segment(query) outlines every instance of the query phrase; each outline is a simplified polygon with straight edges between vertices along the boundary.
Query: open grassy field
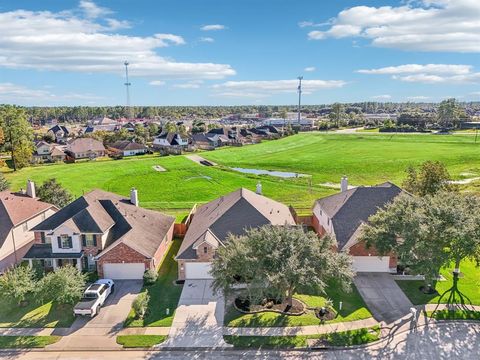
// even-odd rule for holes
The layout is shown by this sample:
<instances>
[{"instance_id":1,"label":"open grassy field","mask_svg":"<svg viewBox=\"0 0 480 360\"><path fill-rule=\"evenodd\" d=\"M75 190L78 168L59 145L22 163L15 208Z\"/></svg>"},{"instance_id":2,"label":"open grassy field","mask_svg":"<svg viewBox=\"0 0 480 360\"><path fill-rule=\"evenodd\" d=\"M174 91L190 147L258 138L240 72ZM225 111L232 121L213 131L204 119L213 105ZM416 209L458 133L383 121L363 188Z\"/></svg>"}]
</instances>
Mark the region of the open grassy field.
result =
<instances>
[{"instance_id":1,"label":"open grassy field","mask_svg":"<svg viewBox=\"0 0 480 360\"><path fill-rule=\"evenodd\" d=\"M182 156L159 157L155 156L137 157L114 161L96 161L73 164L58 164L26 168L14 173L7 170L6 175L14 191L24 187L27 179L40 183L49 178L55 177L76 196L95 188L99 188L128 196L131 187L136 187L139 191L141 206L166 211L181 219L195 203L204 203L243 186L253 190L258 180L262 180L264 194L308 213L315 199L334 193L335 189L327 187L324 183L339 183L341 175L347 175L352 185L374 184L389 180L402 184L405 168L429 160L442 160L455 177L460 178L462 173L480 174L480 144L474 144L474 137L466 135L441 136L437 135L382 135L303 133L291 137L250 146L223 149L200 153L205 157L219 163L218 167L201 166ZM239 167L296 172L311 175L311 177L288 179L242 174L229 169L229 167ZM159 172L152 169L156 164L164 167L167 172ZM469 187L476 190L476 184L472 183Z\"/></svg>"}]
</instances>

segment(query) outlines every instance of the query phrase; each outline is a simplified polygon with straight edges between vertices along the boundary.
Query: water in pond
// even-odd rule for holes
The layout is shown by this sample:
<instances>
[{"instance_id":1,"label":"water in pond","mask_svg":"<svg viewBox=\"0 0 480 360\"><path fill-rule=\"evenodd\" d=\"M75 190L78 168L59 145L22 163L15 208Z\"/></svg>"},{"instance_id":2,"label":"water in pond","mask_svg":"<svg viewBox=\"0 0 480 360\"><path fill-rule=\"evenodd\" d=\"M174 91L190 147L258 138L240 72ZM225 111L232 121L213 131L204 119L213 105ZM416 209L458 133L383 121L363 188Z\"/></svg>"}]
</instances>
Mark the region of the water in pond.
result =
<instances>
[{"instance_id":1,"label":"water in pond","mask_svg":"<svg viewBox=\"0 0 480 360\"><path fill-rule=\"evenodd\" d=\"M264 175L268 175L276 177L287 178L305 177L310 175L305 174L290 172L274 171L258 169L254 169L242 168L235 167L230 169L240 172L249 174Z\"/></svg>"}]
</instances>

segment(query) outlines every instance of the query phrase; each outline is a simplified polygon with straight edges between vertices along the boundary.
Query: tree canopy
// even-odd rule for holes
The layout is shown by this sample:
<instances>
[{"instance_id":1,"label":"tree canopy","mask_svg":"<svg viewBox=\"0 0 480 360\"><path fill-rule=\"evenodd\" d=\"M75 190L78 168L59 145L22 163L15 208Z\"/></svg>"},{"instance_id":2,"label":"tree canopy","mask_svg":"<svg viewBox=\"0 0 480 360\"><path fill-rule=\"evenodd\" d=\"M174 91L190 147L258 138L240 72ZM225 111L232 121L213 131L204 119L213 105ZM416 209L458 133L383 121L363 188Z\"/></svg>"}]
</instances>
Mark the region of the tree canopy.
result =
<instances>
[{"instance_id":1,"label":"tree canopy","mask_svg":"<svg viewBox=\"0 0 480 360\"><path fill-rule=\"evenodd\" d=\"M53 178L45 181L42 185L38 187L37 192L37 196L43 201L54 205L61 208L69 204L73 199L72 193L70 193L57 182L55 178Z\"/></svg>"},{"instance_id":2,"label":"tree canopy","mask_svg":"<svg viewBox=\"0 0 480 360\"><path fill-rule=\"evenodd\" d=\"M420 165L418 170L412 166L406 170L407 176L403 183L403 187L406 191L419 196L432 195L443 190L448 191L455 190L454 186L450 183L451 177L445 165L439 161L427 161Z\"/></svg>"}]
</instances>

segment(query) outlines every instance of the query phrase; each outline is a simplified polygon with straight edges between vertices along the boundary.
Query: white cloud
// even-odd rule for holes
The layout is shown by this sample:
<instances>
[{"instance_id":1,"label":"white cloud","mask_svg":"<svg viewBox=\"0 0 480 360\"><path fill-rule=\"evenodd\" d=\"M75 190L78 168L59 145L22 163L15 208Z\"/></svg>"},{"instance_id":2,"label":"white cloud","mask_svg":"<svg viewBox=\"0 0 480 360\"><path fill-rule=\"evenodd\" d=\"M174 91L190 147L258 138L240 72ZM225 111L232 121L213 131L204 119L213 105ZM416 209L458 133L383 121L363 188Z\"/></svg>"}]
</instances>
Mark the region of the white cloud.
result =
<instances>
[{"instance_id":1,"label":"white cloud","mask_svg":"<svg viewBox=\"0 0 480 360\"><path fill-rule=\"evenodd\" d=\"M399 80L405 82L417 82L430 84L443 83L476 83L480 82L480 73L473 71L473 67L469 65L432 64L421 65L417 64L405 64L407 65L392 66L374 69L366 69L358 70L357 73L369 74L392 75L392 79Z\"/></svg>"},{"instance_id":2,"label":"white cloud","mask_svg":"<svg viewBox=\"0 0 480 360\"><path fill-rule=\"evenodd\" d=\"M308 33L308 38L314 40L330 38L360 37L371 41L374 46L415 51L468 52L480 52L480 24L478 20L480 16L480 1L474 0L420 0L416 1L408 1L405 5L373 7L369 6L355 6L342 11L334 18L329 29L322 31L312 31Z\"/></svg>"},{"instance_id":3,"label":"white cloud","mask_svg":"<svg viewBox=\"0 0 480 360\"><path fill-rule=\"evenodd\" d=\"M331 25L334 19L331 19L328 21L320 23L316 23L312 21L302 21L298 23L298 25L300 28L313 27L320 27L328 25Z\"/></svg>"},{"instance_id":4,"label":"white cloud","mask_svg":"<svg viewBox=\"0 0 480 360\"><path fill-rule=\"evenodd\" d=\"M111 33L112 29L96 20L79 16L67 11L61 12L16 10L0 13L0 67L15 69L27 69L97 73L115 73L121 75L123 71L123 63L127 58L131 64L129 68L132 76L157 76L165 78L174 78L193 79L197 78L212 79L219 79L236 74L229 64L180 62L158 55L157 49L186 43L180 35L158 33L148 36L134 36ZM110 22L110 26L122 26L116 23Z\"/></svg>"},{"instance_id":5,"label":"white cloud","mask_svg":"<svg viewBox=\"0 0 480 360\"><path fill-rule=\"evenodd\" d=\"M149 82L149 85L156 86L163 86L167 83L164 81L158 80L154 80Z\"/></svg>"},{"instance_id":6,"label":"white cloud","mask_svg":"<svg viewBox=\"0 0 480 360\"><path fill-rule=\"evenodd\" d=\"M87 0L81 0L79 4L80 9L84 12L87 17L92 19L107 15L112 14L112 11L110 9L98 6L93 1Z\"/></svg>"},{"instance_id":7,"label":"white cloud","mask_svg":"<svg viewBox=\"0 0 480 360\"><path fill-rule=\"evenodd\" d=\"M200 37L199 41L201 42L205 42L212 43L215 41L212 37Z\"/></svg>"},{"instance_id":8,"label":"white cloud","mask_svg":"<svg viewBox=\"0 0 480 360\"><path fill-rule=\"evenodd\" d=\"M307 72L312 72L316 70L316 68L312 66L310 67L308 67L304 68L304 71Z\"/></svg>"},{"instance_id":9,"label":"white cloud","mask_svg":"<svg viewBox=\"0 0 480 360\"><path fill-rule=\"evenodd\" d=\"M384 94L380 95L372 96L372 99L381 100L387 100L392 98L392 96L387 94Z\"/></svg>"},{"instance_id":10,"label":"white cloud","mask_svg":"<svg viewBox=\"0 0 480 360\"><path fill-rule=\"evenodd\" d=\"M176 84L174 86L175 88L186 89L196 89L200 88L200 87L203 82L204 81L198 80L194 80L196 81L191 81L186 83Z\"/></svg>"},{"instance_id":11,"label":"white cloud","mask_svg":"<svg viewBox=\"0 0 480 360\"><path fill-rule=\"evenodd\" d=\"M217 24L211 24L209 25L205 25L200 28L203 31L215 31L227 29L225 25Z\"/></svg>"},{"instance_id":12,"label":"white cloud","mask_svg":"<svg viewBox=\"0 0 480 360\"><path fill-rule=\"evenodd\" d=\"M411 96L407 97L408 100L415 101L422 101L430 99L430 97L428 96Z\"/></svg>"}]
</instances>

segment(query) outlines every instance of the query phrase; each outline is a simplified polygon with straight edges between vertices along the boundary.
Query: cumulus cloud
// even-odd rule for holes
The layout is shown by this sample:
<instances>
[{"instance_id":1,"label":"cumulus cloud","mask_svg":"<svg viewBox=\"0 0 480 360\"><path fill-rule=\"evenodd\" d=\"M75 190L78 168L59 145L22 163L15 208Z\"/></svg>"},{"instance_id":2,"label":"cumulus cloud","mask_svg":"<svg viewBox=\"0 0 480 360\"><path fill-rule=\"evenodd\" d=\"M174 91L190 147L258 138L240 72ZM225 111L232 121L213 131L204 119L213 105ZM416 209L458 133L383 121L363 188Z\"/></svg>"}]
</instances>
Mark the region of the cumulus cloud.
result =
<instances>
[{"instance_id":1,"label":"cumulus cloud","mask_svg":"<svg viewBox=\"0 0 480 360\"><path fill-rule=\"evenodd\" d=\"M110 9L98 6L93 1L87 0L81 0L79 4L79 8L83 11L88 18L99 18L97 17L108 15L113 13Z\"/></svg>"},{"instance_id":2,"label":"cumulus cloud","mask_svg":"<svg viewBox=\"0 0 480 360\"><path fill-rule=\"evenodd\" d=\"M225 25L217 24L211 24L209 25L205 25L200 28L203 31L215 31L227 29Z\"/></svg>"},{"instance_id":3,"label":"cumulus cloud","mask_svg":"<svg viewBox=\"0 0 480 360\"><path fill-rule=\"evenodd\" d=\"M381 100L387 100L392 98L392 96L387 94L384 94L380 95L372 96L372 99Z\"/></svg>"},{"instance_id":4,"label":"cumulus cloud","mask_svg":"<svg viewBox=\"0 0 480 360\"><path fill-rule=\"evenodd\" d=\"M90 7L91 13L89 18L76 15L68 11L59 12L18 10L0 13L0 66L12 69L29 69L97 73L123 73L123 62L127 59L131 64L129 69L132 76L160 76L164 78L203 79L219 79L236 74L229 64L193 62L181 62L158 55L156 49L185 44L184 39L178 35L166 33L160 33L147 36L135 36L112 33L112 27L122 26L122 20L109 21L91 18L95 16L100 16L106 12L95 12Z\"/></svg>"},{"instance_id":5,"label":"cumulus cloud","mask_svg":"<svg viewBox=\"0 0 480 360\"><path fill-rule=\"evenodd\" d=\"M304 68L304 71L307 72L312 72L316 70L316 68L312 66L310 67L308 67Z\"/></svg>"},{"instance_id":6,"label":"cumulus cloud","mask_svg":"<svg viewBox=\"0 0 480 360\"><path fill-rule=\"evenodd\" d=\"M330 38L361 37L370 40L373 46L415 51L468 52L480 52L480 24L478 20L480 16L480 1L474 0L419 0L417 1L408 1L405 5L376 7L368 6L355 6L342 11L332 20L332 25L326 30L313 30L308 33L308 39L319 40Z\"/></svg>"},{"instance_id":7,"label":"cumulus cloud","mask_svg":"<svg viewBox=\"0 0 480 360\"><path fill-rule=\"evenodd\" d=\"M419 95L421 96L411 96L407 97L408 100L415 101L424 101L430 99L430 97L428 96L423 96Z\"/></svg>"},{"instance_id":8,"label":"cumulus cloud","mask_svg":"<svg viewBox=\"0 0 480 360\"><path fill-rule=\"evenodd\" d=\"M202 42L213 43L215 40L211 37L200 37L199 41Z\"/></svg>"},{"instance_id":9,"label":"cumulus cloud","mask_svg":"<svg viewBox=\"0 0 480 360\"><path fill-rule=\"evenodd\" d=\"M158 80L154 80L149 82L149 85L156 86L163 86L167 83L164 81Z\"/></svg>"}]
</instances>

